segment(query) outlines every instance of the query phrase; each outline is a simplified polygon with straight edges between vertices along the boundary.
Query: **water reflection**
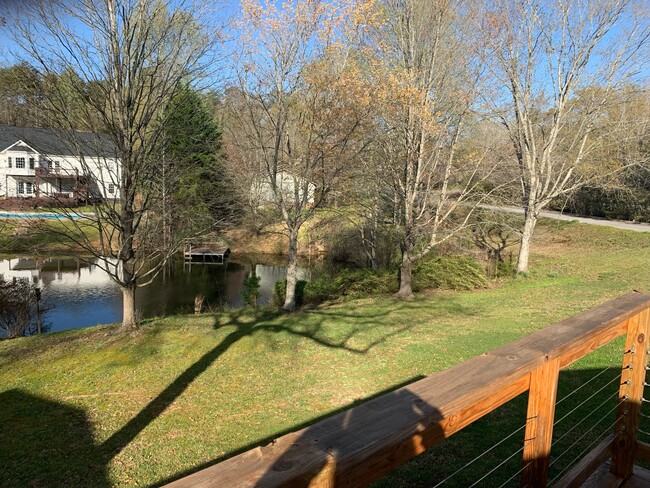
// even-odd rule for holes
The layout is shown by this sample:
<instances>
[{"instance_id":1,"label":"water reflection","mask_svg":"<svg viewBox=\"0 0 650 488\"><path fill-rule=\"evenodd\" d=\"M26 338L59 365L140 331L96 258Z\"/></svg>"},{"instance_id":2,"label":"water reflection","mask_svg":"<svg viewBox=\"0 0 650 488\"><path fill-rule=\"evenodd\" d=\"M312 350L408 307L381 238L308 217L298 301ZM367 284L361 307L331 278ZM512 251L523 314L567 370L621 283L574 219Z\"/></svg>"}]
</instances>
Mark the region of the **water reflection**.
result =
<instances>
[{"instance_id":1,"label":"water reflection","mask_svg":"<svg viewBox=\"0 0 650 488\"><path fill-rule=\"evenodd\" d=\"M46 318L52 323L51 332L73 328L120 321L122 312L122 296L119 288L97 264L97 260L86 260L78 258L58 257L47 258L13 257L0 260L0 277L6 280L17 279L33 282L42 288L44 302L55 306ZM285 268L282 264L284 258L273 256L237 256L224 265L188 264L181 260L170 263L151 285L138 289L136 299L140 316L145 318L192 312L196 295L203 294L207 308L218 308L224 306L238 307L242 305L243 280L254 270L260 278L260 297L257 303L264 304L272 302L274 283L285 278ZM304 263L299 270L299 279L307 279L331 265L319 263Z\"/></svg>"}]
</instances>

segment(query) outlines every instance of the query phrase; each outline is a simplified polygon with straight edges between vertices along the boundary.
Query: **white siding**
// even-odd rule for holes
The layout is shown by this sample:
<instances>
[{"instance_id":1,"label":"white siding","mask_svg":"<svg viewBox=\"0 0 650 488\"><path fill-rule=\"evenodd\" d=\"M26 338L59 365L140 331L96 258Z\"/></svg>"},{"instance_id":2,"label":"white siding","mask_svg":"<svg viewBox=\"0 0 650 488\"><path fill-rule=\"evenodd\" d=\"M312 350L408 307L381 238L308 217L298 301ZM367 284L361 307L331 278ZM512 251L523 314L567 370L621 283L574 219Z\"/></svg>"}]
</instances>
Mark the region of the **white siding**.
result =
<instances>
[{"instance_id":1,"label":"white siding","mask_svg":"<svg viewBox=\"0 0 650 488\"><path fill-rule=\"evenodd\" d=\"M91 193L100 198L111 199L119 198L119 164L115 158L85 158L81 160L75 157L59 155L42 155L35 152L17 151L10 148L0 152L0 196L34 196L25 194L19 195L17 191L19 180L35 183L37 170L41 171L41 181L39 187L40 195L45 196L60 192L65 193L72 192L72 178L57 178L57 176L88 176ZM25 158L25 168L16 168L16 158ZM34 158L34 169L30 168L30 158ZM11 167L8 166L11 159Z\"/></svg>"},{"instance_id":2,"label":"white siding","mask_svg":"<svg viewBox=\"0 0 650 488\"><path fill-rule=\"evenodd\" d=\"M285 201L290 202L294 201L295 195L294 196L295 183L297 180L299 187L299 197L302 198L303 185L300 178L295 178L289 174L280 173L277 178L277 184L279 189L283 194ZM274 202L274 193L269 182L265 180L256 185L251 188L251 192L257 197L260 204L264 204ZM310 182L307 187L307 197L306 201L313 204L315 195L316 185Z\"/></svg>"}]
</instances>

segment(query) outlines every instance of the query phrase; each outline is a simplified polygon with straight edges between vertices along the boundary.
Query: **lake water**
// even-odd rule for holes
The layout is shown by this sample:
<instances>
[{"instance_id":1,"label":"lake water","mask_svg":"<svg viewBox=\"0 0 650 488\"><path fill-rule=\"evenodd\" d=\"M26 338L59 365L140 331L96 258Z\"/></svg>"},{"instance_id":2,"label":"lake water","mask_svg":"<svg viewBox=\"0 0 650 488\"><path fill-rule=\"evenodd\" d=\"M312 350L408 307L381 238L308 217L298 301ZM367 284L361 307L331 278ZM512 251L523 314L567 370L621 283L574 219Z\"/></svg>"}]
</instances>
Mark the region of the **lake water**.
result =
<instances>
[{"instance_id":1,"label":"lake water","mask_svg":"<svg viewBox=\"0 0 650 488\"><path fill-rule=\"evenodd\" d=\"M139 315L144 318L194 312L194 298L199 294L205 296L205 307L217 309L223 306L237 307L242 305L243 280L254 271L261 278L259 304L266 304L272 301L274 283L286 278L285 258L278 256L249 256L232 256L225 265L185 263L181 260L175 261L159 275L153 283L136 291L136 303ZM94 261L87 262L79 258L61 257L42 258L24 257L0 258L0 276L7 280L15 278L30 281L41 287L44 303L55 307L46 315L46 322L52 323L50 331L57 331L100 324L119 322L122 316L122 297L120 289ZM300 262L299 279L308 279L331 268L331 264L315 261Z\"/></svg>"}]
</instances>

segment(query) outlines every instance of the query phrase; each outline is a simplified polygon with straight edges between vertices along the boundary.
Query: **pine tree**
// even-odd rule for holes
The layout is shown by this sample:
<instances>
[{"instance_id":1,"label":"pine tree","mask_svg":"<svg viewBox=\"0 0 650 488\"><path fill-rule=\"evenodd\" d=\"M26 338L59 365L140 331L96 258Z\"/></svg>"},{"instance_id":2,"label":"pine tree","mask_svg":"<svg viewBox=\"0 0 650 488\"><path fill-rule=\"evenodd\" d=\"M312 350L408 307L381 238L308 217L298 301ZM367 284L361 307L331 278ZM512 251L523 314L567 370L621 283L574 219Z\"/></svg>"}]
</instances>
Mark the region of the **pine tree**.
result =
<instances>
[{"instance_id":1,"label":"pine tree","mask_svg":"<svg viewBox=\"0 0 650 488\"><path fill-rule=\"evenodd\" d=\"M169 233L181 226L191 225L197 228L197 232L231 220L234 202L224 167L221 143L222 133L221 128L206 106L201 94L186 84L180 87L168 106L161 122L164 126L164 143L161 150L161 156L164 216L169 220Z\"/></svg>"}]
</instances>

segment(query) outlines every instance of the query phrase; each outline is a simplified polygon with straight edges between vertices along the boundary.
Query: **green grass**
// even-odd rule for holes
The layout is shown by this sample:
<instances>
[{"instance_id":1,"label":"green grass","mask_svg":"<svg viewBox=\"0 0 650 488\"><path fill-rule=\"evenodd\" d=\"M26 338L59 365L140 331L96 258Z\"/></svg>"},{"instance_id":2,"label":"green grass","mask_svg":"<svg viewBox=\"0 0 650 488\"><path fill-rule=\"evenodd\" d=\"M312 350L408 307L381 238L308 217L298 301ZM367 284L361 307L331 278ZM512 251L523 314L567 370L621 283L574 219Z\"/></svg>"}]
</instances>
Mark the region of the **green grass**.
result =
<instances>
[{"instance_id":1,"label":"green grass","mask_svg":"<svg viewBox=\"0 0 650 488\"><path fill-rule=\"evenodd\" d=\"M502 282L482 291L421 293L414 302L398 302L388 297L348 302L289 315L266 312L237 311L213 315L175 317L148 321L135 336L123 332L114 325L0 342L0 409L3 413L0 435L0 486L140 486L157 485L298 428L374 394L446 368L633 289L650 289L650 235L568 223L541 223L530 276ZM525 419L523 399L517 399L389 476L379 486L432 486ZM589 356L562 375L561 396L609 366L620 364L621 344L614 344ZM475 472L486 472L505 451L481 459ZM480 476L472 472L447 486L463 486ZM520 462L516 455L512 469L517 470Z\"/></svg>"},{"instance_id":2,"label":"green grass","mask_svg":"<svg viewBox=\"0 0 650 488\"><path fill-rule=\"evenodd\" d=\"M74 251L84 250L83 248L64 236L64 234L71 236L79 242L92 242L98 239L99 234L96 227L91 224L80 221L73 223L67 220L44 220L38 219L28 220L0 220L0 253L40 253Z\"/></svg>"}]
</instances>

